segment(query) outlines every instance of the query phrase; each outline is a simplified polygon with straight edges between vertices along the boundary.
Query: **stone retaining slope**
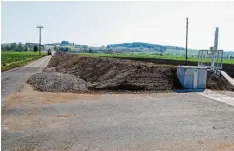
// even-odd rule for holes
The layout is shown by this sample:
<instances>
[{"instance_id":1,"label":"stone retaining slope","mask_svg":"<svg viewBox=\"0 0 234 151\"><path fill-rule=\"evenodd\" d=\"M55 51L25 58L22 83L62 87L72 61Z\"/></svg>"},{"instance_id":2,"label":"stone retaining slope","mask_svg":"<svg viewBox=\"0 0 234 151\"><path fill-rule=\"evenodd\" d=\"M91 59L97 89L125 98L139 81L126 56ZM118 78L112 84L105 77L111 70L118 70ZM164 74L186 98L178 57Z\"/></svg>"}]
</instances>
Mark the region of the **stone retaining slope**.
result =
<instances>
[{"instance_id":1,"label":"stone retaining slope","mask_svg":"<svg viewBox=\"0 0 234 151\"><path fill-rule=\"evenodd\" d=\"M234 86L234 79L229 76L225 71L221 71L221 73L223 76L224 77ZM233 68L233 70L234 70L234 69Z\"/></svg>"},{"instance_id":2,"label":"stone retaining slope","mask_svg":"<svg viewBox=\"0 0 234 151\"><path fill-rule=\"evenodd\" d=\"M229 105L234 106L234 98L230 95L225 94L221 94L215 91L210 90L206 90L203 92L196 93L198 94L208 98L213 99L217 101L222 102ZM232 93L234 92L229 92Z\"/></svg>"}]
</instances>

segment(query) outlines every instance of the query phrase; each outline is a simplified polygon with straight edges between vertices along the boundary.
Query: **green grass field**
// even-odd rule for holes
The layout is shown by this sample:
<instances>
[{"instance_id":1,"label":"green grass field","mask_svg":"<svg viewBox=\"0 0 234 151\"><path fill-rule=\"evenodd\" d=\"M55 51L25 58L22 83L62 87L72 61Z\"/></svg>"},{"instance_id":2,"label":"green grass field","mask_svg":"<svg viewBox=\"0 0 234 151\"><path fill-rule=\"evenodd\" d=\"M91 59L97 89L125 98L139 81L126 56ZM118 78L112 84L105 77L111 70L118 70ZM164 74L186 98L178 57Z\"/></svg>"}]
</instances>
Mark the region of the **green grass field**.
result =
<instances>
[{"instance_id":1,"label":"green grass field","mask_svg":"<svg viewBox=\"0 0 234 151\"><path fill-rule=\"evenodd\" d=\"M46 53L42 53L40 57L38 52L18 52L8 51L6 52L1 52L1 71L3 71L11 69L16 67L20 67L25 65L30 62L38 59L44 56L45 54Z\"/></svg>"},{"instance_id":2,"label":"green grass field","mask_svg":"<svg viewBox=\"0 0 234 151\"><path fill-rule=\"evenodd\" d=\"M84 55L100 57L107 57L124 58L145 58L162 59L175 60L180 61L184 61L185 59L184 57L180 56L164 55L160 56L160 55L142 54L126 54L128 53L124 54L106 54L102 53L104 54L98 53L80 53L78 54ZM227 58L223 59L223 63L226 64L234 64L234 59L225 59ZM195 57L188 57L188 61L197 62L198 62L198 59ZM210 59L205 59L204 61L210 62Z\"/></svg>"}]
</instances>

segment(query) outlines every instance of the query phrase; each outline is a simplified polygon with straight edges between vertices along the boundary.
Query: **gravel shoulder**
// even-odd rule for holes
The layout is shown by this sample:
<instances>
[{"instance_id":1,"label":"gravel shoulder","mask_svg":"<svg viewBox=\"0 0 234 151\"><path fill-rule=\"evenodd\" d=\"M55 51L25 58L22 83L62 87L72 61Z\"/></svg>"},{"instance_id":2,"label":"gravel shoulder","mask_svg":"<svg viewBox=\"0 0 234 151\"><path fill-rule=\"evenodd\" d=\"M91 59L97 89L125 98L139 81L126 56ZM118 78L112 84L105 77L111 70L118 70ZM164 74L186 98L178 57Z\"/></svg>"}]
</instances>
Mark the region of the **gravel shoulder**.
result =
<instances>
[{"instance_id":1,"label":"gravel shoulder","mask_svg":"<svg viewBox=\"0 0 234 151\"><path fill-rule=\"evenodd\" d=\"M2 150L65 150L78 150L87 151L100 150L104 151L115 150L153 150L167 150L176 151L187 150L210 151L232 151L234 148L234 137L233 133L234 127L234 107L202 96L195 93L165 93L121 94L111 93L107 94L69 93L58 93L34 91L31 86L26 84L24 88L19 92L9 96L5 102L5 106L2 112Z\"/></svg>"},{"instance_id":2,"label":"gravel shoulder","mask_svg":"<svg viewBox=\"0 0 234 151\"><path fill-rule=\"evenodd\" d=\"M2 90L1 94L2 98L2 103L8 95L15 92L19 91L23 86L28 79L30 77L34 74L42 71L47 65L51 58L51 56L45 56L45 57L38 59L38 60L31 63L24 67L12 69L1 73L1 90Z\"/></svg>"}]
</instances>

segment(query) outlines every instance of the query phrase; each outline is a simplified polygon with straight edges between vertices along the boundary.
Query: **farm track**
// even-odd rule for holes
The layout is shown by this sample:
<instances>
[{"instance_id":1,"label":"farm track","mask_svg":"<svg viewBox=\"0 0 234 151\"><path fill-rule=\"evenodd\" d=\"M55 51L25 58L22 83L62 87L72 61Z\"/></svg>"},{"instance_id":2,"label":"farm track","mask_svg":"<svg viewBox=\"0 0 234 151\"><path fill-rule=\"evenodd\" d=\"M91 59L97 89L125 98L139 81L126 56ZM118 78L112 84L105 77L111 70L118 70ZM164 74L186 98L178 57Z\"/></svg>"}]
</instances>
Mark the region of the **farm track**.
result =
<instances>
[{"instance_id":1,"label":"farm track","mask_svg":"<svg viewBox=\"0 0 234 151\"><path fill-rule=\"evenodd\" d=\"M18 151L62 151L66 150L73 151L154 151L183 151L187 150L200 151L233 151L234 147L234 137L233 133L234 125L234 107L230 105L203 96L196 93L168 93L120 94L107 93L103 94L94 94L80 93L82 94L68 93L40 92L33 90L27 83L20 92L10 95L5 102L6 106L2 115L2 150L5 151L13 150ZM233 96L234 94L224 90L223 95Z\"/></svg>"},{"instance_id":2,"label":"farm track","mask_svg":"<svg viewBox=\"0 0 234 151\"><path fill-rule=\"evenodd\" d=\"M24 85L28 78L34 74L42 71L47 65L51 58L51 56L46 56L44 57L39 59L31 63L24 67L12 69L8 71L2 72L1 78L2 85L1 83L2 93L2 103L6 97L11 93L13 93L19 91Z\"/></svg>"}]
</instances>

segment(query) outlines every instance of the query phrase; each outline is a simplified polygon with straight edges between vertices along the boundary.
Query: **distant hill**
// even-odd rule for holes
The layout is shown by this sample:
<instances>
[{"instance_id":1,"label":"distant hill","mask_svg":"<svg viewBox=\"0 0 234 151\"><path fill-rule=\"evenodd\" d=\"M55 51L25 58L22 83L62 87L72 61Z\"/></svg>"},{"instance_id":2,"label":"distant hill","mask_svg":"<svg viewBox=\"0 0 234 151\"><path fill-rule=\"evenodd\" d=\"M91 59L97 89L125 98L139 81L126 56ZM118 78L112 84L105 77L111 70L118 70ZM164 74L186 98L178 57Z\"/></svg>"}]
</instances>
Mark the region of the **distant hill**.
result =
<instances>
[{"instance_id":1,"label":"distant hill","mask_svg":"<svg viewBox=\"0 0 234 151\"><path fill-rule=\"evenodd\" d=\"M153 44L141 42L135 42L131 43L126 43L114 44L110 44L105 47L108 49L117 49L121 51L121 50L126 51L127 49L131 50L132 49L137 49L139 51L146 51L148 50L153 51L164 52L168 50L185 50L185 48L181 47L173 46L161 45L157 44ZM43 44L45 45L43 46L70 46L74 45L80 47L84 46L85 45L80 45L72 43L70 43L67 41L63 41L60 43ZM91 47L90 45L89 47Z\"/></svg>"},{"instance_id":2,"label":"distant hill","mask_svg":"<svg viewBox=\"0 0 234 151\"><path fill-rule=\"evenodd\" d=\"M164 52L169 49L178 50L184 50L186 49L182 47L172 46L168 46L156 44L145 43L141 42L134 42L132 43L127 43L115 44L111 44L107 45L107 48L120 49L146 49L153 50L161 52Z\"/></svg>"},{"instance_id":3,"label":"distant hill","mask_svg":"<svg viewBox=\"0 0 234 151\"><path fill-rule=\"evenodd\" d=\"M62 43L52 43L48 44L44 44L44 46L51 46L60 45Z\"/></svg>"},{"instance_id":4,"label":"distant hill","mask_svg":"<svg viewBox=\"0 0 234 151\"><path fill-rule=\"evenodd\" d=\"M174 55L184 55L185 53L185 48L183 47L174 46L166 45L155 44L140 42L125 43L115 44L110 44L105 47L103 46L98 47L94 47L86 45L82 45L69 42L64 40L63 42L57 43L44 44L45 47L51 47L55 46L62 47L66 47L71 49L71 51L78 52L82 51L86 52L90 50L90 51L97 52L111 52L130 53L134 52L141 53L160 53ZM193 49L188 49L188 55L197 55L198 53L198 51ZM232 51L224 51L224 56L234 56L234 52Z\"/></svg>"},{"instance_id":5,"label":"distant hill","mask_svg":"<svg viewBox=\"0 0 234 151\"><path fill-rule=\"evenodd\" d=\"M73 46L74 45L78 46L82 46L84 45L79 45L72 43L71 43L67 41L63 41L60 43L54 43L44 44L44 46Z\"/></svg>"}]
</instances>

